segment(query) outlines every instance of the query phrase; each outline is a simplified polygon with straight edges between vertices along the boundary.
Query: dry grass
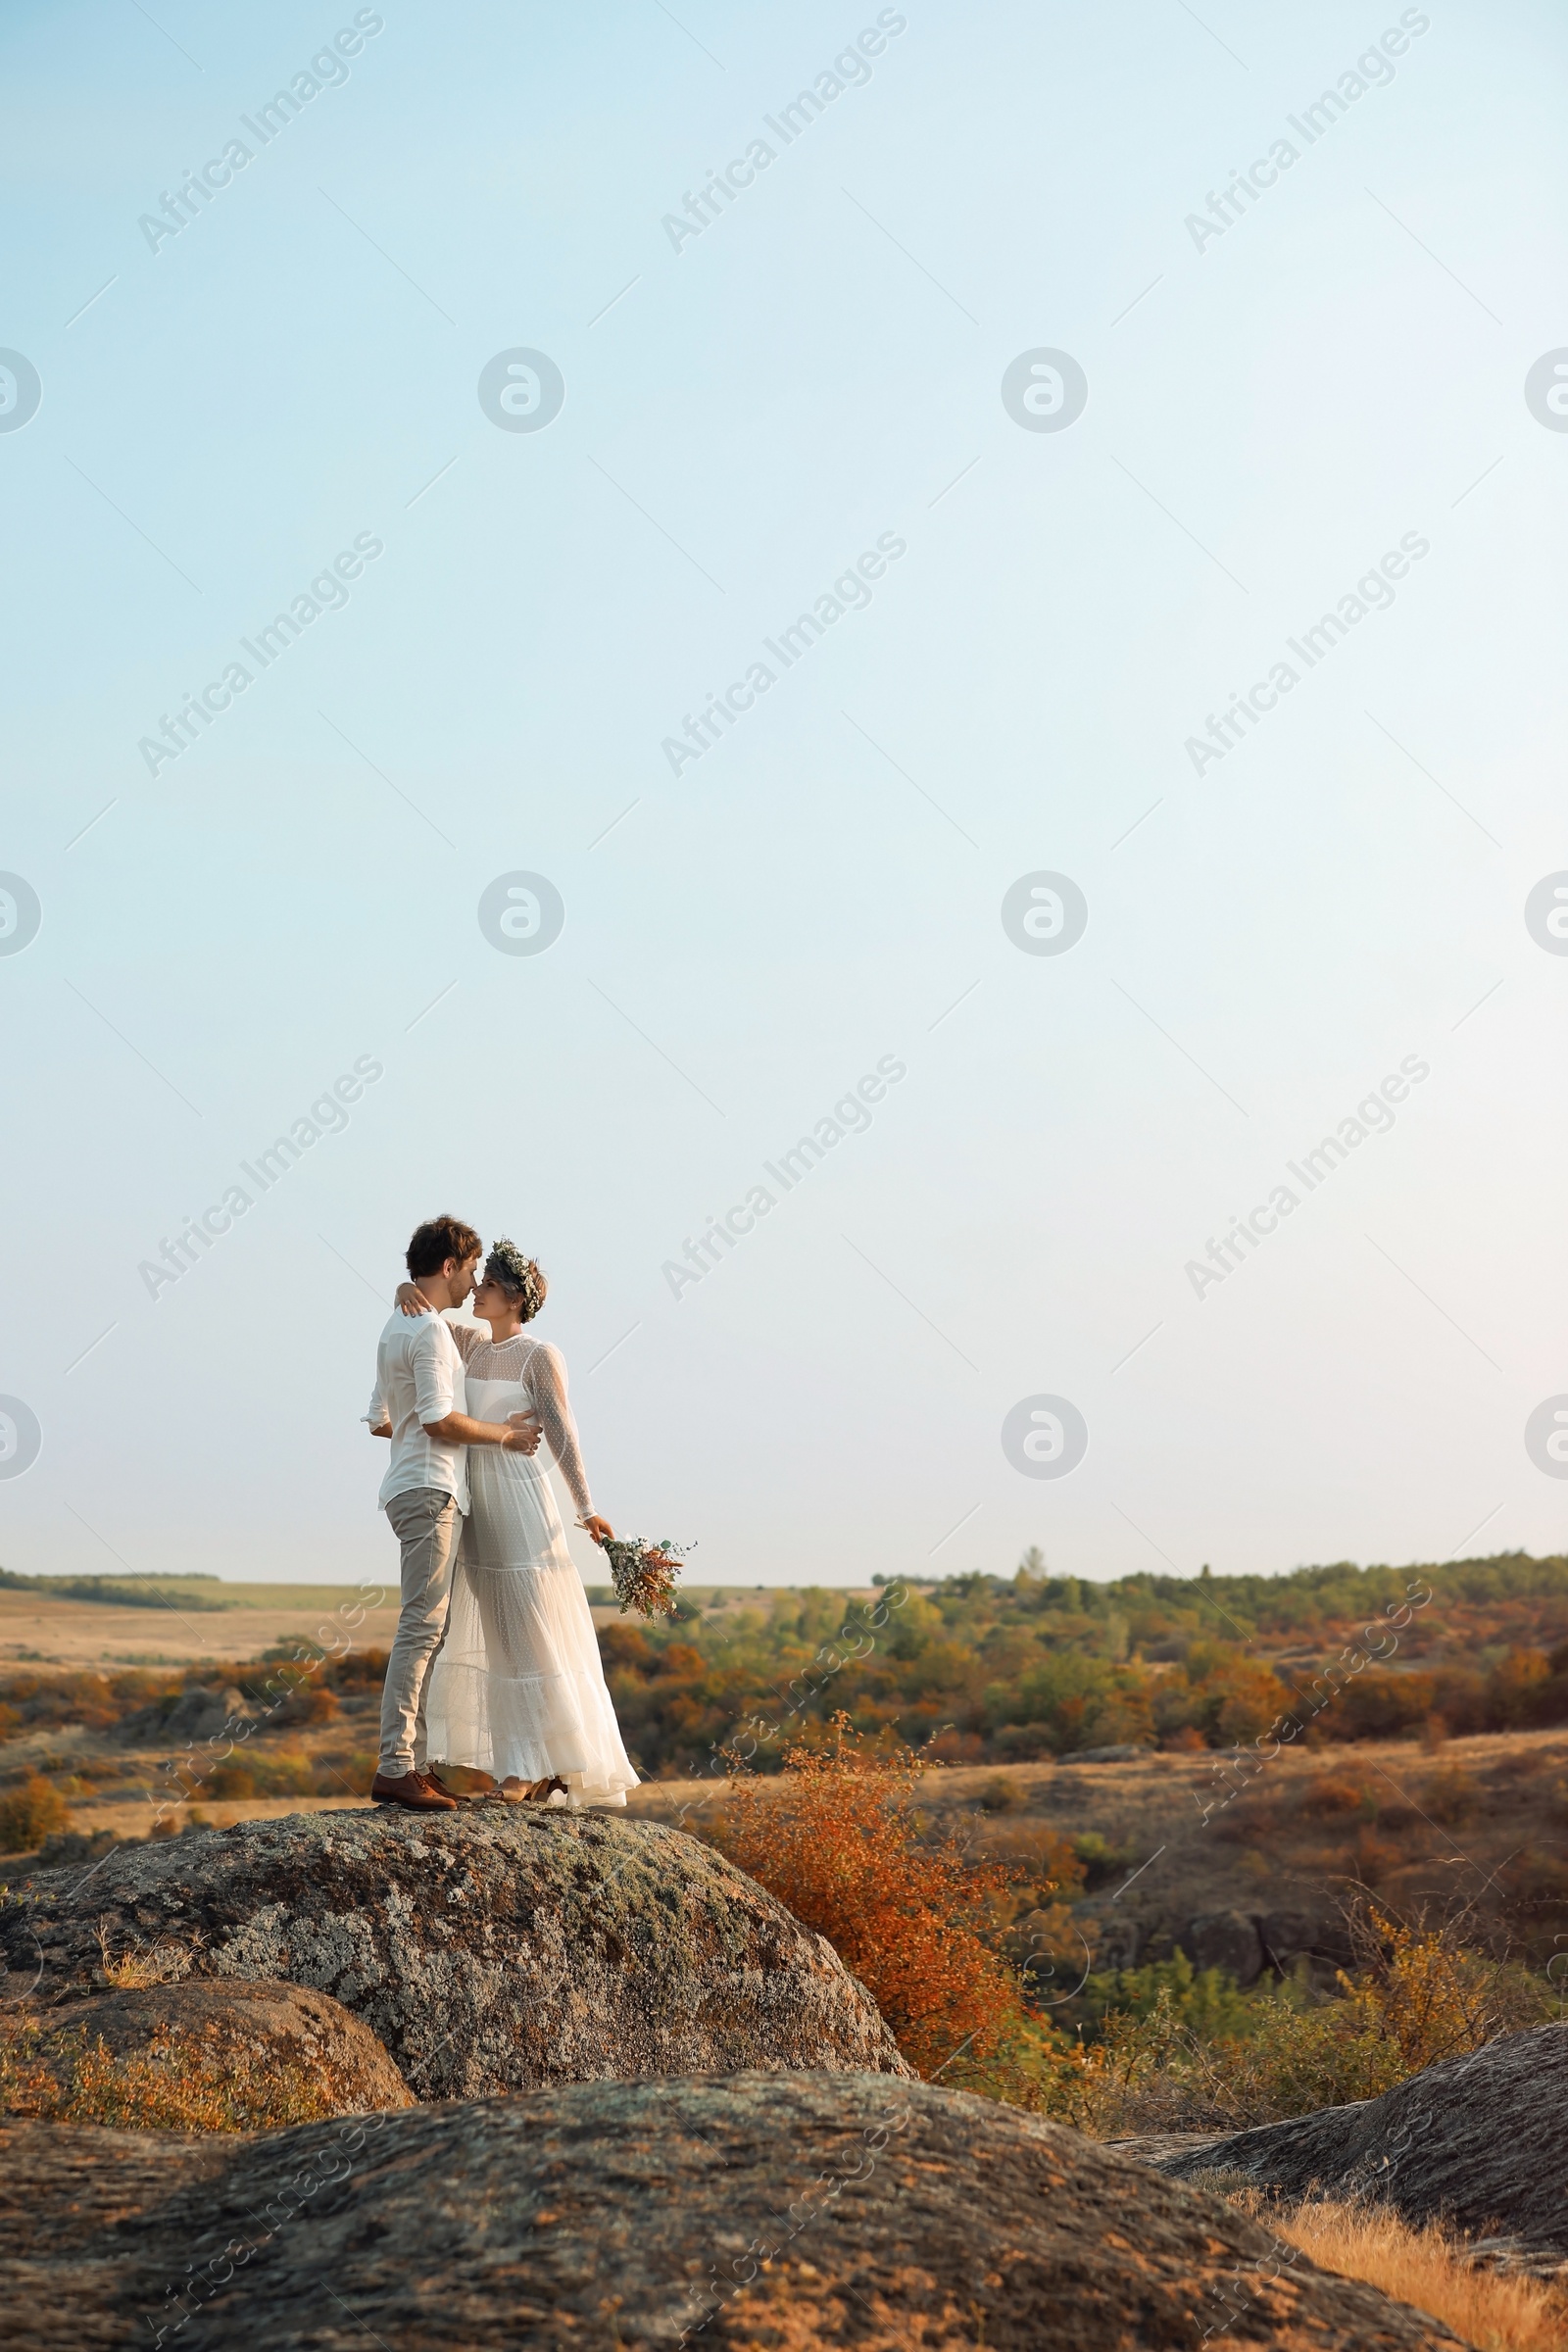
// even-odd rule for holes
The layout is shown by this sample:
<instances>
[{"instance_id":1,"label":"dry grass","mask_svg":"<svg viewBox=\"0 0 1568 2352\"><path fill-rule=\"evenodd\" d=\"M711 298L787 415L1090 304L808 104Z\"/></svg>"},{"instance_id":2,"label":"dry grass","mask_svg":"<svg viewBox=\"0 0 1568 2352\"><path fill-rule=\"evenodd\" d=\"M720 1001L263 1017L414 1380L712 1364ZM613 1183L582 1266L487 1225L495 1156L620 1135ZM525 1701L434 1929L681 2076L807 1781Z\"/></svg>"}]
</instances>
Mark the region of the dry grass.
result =
<instances>
[{"instance_id":1,"label":"dry grass","mask_svg":"<svg viewBox=\"0 0 1568 2352\"><path fill-rule=\"evenodd\" d=\"M174 2030L160 2033L146 2052L115 2057L101 2038L77 2033L50 2034L36 2018L0 2010L0 2115L58 2123L96 2125L125 2130L199 2132L266 2130L324 2119L339 2111L333 2082L319 2071L233 2052L218 2054Z\"/></svg>"},{"instance_id":2,"label":"dry grass","mask_svg":"<svg viewBox=\"0 0 1568 2352\"><path fill-rule=\"evenodd\" d=\"M102 1972L109 1984L116 1989L137 1989L180 1982L189 1972L192 1946L169 1939L149 1945L137 1942L117 1956L112 1955L105 1927L100 1925L98 1936Z\"/></svg>"},{"instance_id":3,"label":"dry grass","mask_svg":"<svg viewBox=\"0 0 1568 2352\"><path fill-rule=\"evenodd\" d=\"M1412 2229L1387 2208L1312 2199L1285 2209L1266 2204L1258 2191L1250 2189L1228 2197L1323 2269L1368 2282L1395 2299L1436 2317L1480 2352L1561 2352L1568 2343L1568 2304L1557 2290L1531 2278L1504 2276L1469 2265L1461 2241L1435 2223Z\"/></svg>"}]
</instances>

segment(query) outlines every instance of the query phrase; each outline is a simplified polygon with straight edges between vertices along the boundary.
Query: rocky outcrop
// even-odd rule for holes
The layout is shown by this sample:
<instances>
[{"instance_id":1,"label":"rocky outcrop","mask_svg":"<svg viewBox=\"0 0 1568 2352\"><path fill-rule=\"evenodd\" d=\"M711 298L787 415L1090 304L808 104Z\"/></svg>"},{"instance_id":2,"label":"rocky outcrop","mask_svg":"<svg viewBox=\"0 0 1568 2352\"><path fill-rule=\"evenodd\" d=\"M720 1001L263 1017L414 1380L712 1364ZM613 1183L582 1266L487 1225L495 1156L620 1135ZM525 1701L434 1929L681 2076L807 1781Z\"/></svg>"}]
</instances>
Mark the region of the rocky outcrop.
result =
<instances>
[{"instance_id":1,"label":"rocky outcrop","mask_svg":"<svg viewBox=\"0 0 1568 2352\"><path fill-rule=\"evenodd\" d=\"M1500 2233L1525 2245L1568 2256L1568 2157L1561 2125L1568 2098L1568 2022L1501 2037L1469 2056L1437 2064L1375 2099L1337 2107L1225 2136L1116 2143L1175 2178L1233 2173L1285 2195L1370 2196L1385 2201L1414 2225L1440 2216L1469 2235Z\"/></svg>"},{"instance_id":2,"label":"rocky outcrop","mask_svg":"<svg viewBox=\"0 0 1568 2352\"><path fill-rule=\"evenodd\" d=\"M264 1711L234 1685L189 1685L172 1701L155 1702L124 1718L118 1730L121 1740L128 1744L167 1740L174 1746L220 1738L231 1723L256 1721Z\"/></svg>"},{"instance_id":3,"label":"rocky outcrop","mask_svg":"<svg viewBox=\"0 0 1568 2352\"><path fill-rule=\"evenodd\" d=\"M306 2079L322 2100L293 2114L399 2109L414 2104L411 2091L384 2047L365 2024L323 1991L286 1983L189 1978L174 1984L103 1992L86 1999L67 2001L43 2011L36 2056L63 2077L77 2050L101 2043L111 2056L191 2053L218 2069L263 2082L270 2073Z\"/></svg>"},{"instance_id":4,"label":"rocky outcrop","mask_svg":"<svg viewBox=\"0 0 1568 2352\"><path fill-rule=\"evenodd\" d=\"M380 2343L404 2352L597 2352L686 2343L797 2352L854 2346L859 2351L1127 2352L1128 2347L1236 2352L1267 2343L1283 2352L1444 2352L1457 2341L1438 2324L1359 2283L1323 2274L1227 2206L1121 2160L1073 2132L989 2101L907 2081L755 2073L717 2080L596 2083L265 2134L195 2139L30 2126L0 2130L8 2223L0 2242L0 2300L14 2352L72 2352L137 2341L214 2352L289 2352Z\"/></svg>"},{"instance_id":5,"label":"rocky outcrop","mask_svg":"<svg viewBox=\"0 0 1568 2352\"><path fill-rule=\"evenodd\" d=\"M1190 1916L1164 1911L1148 1918L1113 1901L1084 1908L1079 1919L1092 1922L1096 1968L1132 1968L1142 1961L1166 1959L1179 1949L1200 1969L1218 1967L1230 1971L1244 1987L1252 1984L1266 1971L1287 1977L1304 1960L1312 1982L1333 1987L1338 1969L1352 1967L1355 1957L1345 1920L1303 1910L1250 1915L1235 1908Z\"/></svg>"},{"instance_id":6,"label":"rocky outcrop","mask_svg":"<svg viewBox=\"0 0 1568 2352\"><path fill-rule=\"evenodd\" d=\"M1257 1926L1252 1918L1233 1909L1195 1917L1181 1939L1182 1947L1199 1969L1220 1968L1231 1972L1241 1987L1252 1984L1261 1973L1264 1965L1264 1952Z\"/></svg>"},{"instance_id":7,"label":"rocky outcrop","mask_svg":"<svg viewBox=\"0 0 1568 2352\"><path fill-rule=\"evenodd\" d=\"M1294 1963L1303 1956L1324 1966L1326 1970L1354 1967L1357 1953L1343 1914L1297 1910L1281 1910L1257 1916L1255 1922L1268 1963L1282 1974L1289 1974Z\"/></svg>"},{"instance_id":8,"label":"rocky outcrop","mask_svg":"<svg viewBox=\"0 0 1568 2352\"><path fill-rule=\"evenodd\" d=\"M331 1993L382 2041L417 2098L470 2097L557 2082L783 2067L908 2073L872 1999L828 1944L708 1846L660 1824L495 1805L431 1816L373 1810L287 1817L117 1850L89 1873L38 1871L0 1904L0 1944L15 1987L49 2001L104 1988L103 1956L142 1955L163 1979L284 1980Z\"/></svg>"}]
</instances>

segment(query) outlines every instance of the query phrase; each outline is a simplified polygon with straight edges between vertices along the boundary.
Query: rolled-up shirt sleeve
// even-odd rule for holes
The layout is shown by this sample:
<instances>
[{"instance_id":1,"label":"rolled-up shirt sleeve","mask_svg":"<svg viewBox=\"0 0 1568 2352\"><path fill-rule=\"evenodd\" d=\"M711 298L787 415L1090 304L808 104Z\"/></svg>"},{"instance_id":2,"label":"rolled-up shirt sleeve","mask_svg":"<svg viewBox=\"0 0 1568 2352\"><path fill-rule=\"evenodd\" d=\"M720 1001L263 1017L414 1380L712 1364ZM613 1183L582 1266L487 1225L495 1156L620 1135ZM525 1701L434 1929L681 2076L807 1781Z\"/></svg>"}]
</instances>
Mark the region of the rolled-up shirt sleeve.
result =
<instances>
[{"instance_id":1,"label":"rolled-up shirt sleeve","mask_svg":"<svg viewBox=\"0 0 1568 2352\"><path fill-rule=\"evenodd\" d=\"M390 1418L378 1380L370 1398L367 1411L363 1417L366 1423L372 1431L384 1425Z\"/></svg>"},{"instance_id":2,"label":"rolled-up shirt sleeve","mask_svg":"<svg viewBox=\"0 0 1568 2352\"><path fill-rule=\"evenodd\" d=\"M423 1426L442 1420L457 1408L454 1352L443 1324L433 1316L422 1321L410 1346L415 1381L416 1414Z\"/></svg>"}]
</instances>

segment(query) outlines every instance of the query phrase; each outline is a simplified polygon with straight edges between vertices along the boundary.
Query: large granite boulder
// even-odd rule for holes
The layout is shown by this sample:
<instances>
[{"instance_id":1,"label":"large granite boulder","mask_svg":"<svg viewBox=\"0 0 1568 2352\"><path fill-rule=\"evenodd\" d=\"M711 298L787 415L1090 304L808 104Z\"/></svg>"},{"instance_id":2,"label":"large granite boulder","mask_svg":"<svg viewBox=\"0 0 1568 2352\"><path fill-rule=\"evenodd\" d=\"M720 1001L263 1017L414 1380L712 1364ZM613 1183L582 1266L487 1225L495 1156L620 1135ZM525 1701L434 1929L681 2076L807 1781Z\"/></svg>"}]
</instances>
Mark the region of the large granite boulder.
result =
<instances>
[{"instance_id":1,"label":"large granite boulder","mask_svg":"<svg viewBox=\"0 0 1568 2352\"><path fill-rule=\"evenodd\" d=\"M161 1985L113 1989L37 2010L29 2003L10 2013L40 2030L31 2053L64 2084L71 2082L81 2053L102 2049L112 2058L188 2059L216 2076L243 2085L251 2120L281 2123L324 2115L403 2108L416 2103L387 2050L364 2022L323 1991L286 1983L190 1977Z\"/></svg>"},{"instance_id":2,"label":"large granite boulder","mask_svg":"<svg viewBox=\"0 0 1568 2352\"><path fill-rule=\"evenodd\" d=\"M83 2352L139 2341L202 2352L607 2352L696 2343L744 2352L863 2351L1192 2352L1271 2345L1283 2352L1437 2352L1457 2342L1442 2325L1363 2284L1324 2274L1226 2205L1117 2157L1071 2132L983 2099L885 2077L746 2074L724 2079L593 2083L249 2136L190 2138L34 2126L0 2129L8 2222L0 2239L0 2300L13 2352Z\"/></svg>"},{"instance_id":3,"label":"large granite boulder","mask_svg":"<svg viewBox=\"0 0 1568 2352\"><path fill-rule=\"evenodd\" d=\"M708 1846L660 1824L495 1805L428 1816L382 1810L281 1817L118 1850L89 1871L38 1871L0 1902L0 1945L13 1986L46 2001L105 1988L104 1954L161 1976L287 1981L324 1990L369 2026L420 2100L472 2096L556 2082L788 2067L908 2073L871 1996L824 1940Z\"/></svg>"},{"instance_id":4,"label":"large granite boulder","mask_svg":"<svg viewBox=\"0 0 1568 2352\"><path fill-rule=\"evenodd\" d=\"M1386 2202L1413 2225L1440 2217L1470 2235L1504 2234L1532 2248L1568 2257L1568 2147L1561 2122L1568 2105L1568 2023L1554 2023L1498 2038L1469 2056L1436 2064L1380 2096L1222 2136L1187 2135L1116 2143L1175 2178L1230 2173L1288 2196L1370 2197Z\"/></svg>"}]
</instances>

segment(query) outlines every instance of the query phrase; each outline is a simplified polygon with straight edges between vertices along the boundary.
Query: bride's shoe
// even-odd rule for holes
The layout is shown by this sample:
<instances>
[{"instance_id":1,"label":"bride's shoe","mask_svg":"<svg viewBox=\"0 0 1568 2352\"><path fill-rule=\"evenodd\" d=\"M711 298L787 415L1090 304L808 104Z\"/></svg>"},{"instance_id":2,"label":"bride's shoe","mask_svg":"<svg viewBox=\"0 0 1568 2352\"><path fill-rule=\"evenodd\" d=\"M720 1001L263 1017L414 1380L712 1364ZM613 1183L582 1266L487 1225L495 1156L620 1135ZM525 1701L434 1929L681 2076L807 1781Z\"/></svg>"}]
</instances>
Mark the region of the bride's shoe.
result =
<instances>
[{"instance_id":1,"label":"bride's shoe","mask_svg":"<svg viewBox=\"0 0 1568 2352\"><path fill-rule=\"evenodd\" d=\"M532 1783L525 1782L516 1776L510 1776L500 1784L499 1793L508 1803L549 1803L558 1791L564 1799L568 1793L565 1782L558 1776L548 1776Z\"/></svg>"}]
</instances>

